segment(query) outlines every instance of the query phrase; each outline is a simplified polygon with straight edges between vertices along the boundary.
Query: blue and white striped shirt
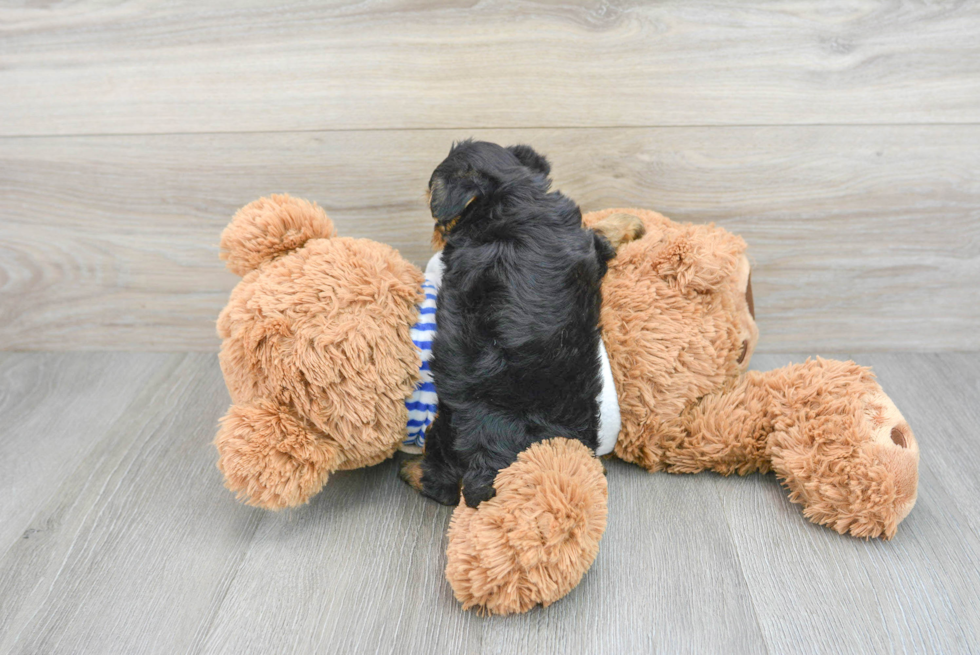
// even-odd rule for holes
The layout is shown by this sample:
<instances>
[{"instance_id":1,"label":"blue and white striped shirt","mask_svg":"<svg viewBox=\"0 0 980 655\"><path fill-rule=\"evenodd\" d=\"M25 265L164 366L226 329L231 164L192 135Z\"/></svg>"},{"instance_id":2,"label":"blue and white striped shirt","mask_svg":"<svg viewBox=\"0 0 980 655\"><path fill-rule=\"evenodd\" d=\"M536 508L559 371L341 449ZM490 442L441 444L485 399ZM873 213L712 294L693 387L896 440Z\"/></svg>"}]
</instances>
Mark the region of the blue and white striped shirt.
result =
<instances>
[{"instance_id":1,"label":"blue and white striped shirt","mask_svg":"<svg viewBox=\"0 0 980 655\"><path fill-rule=\"evenodd\" d=\"M411 396L405 401L408 412L407 435L400 449L407 452L420 452L424 444L426 428L433 422L437 409L437 396L429 364L432 354L432 341L436 333L436 317L437 297L442 275L442 266L441 253L437 253L430 259L425 272L425 281L422 286L426 296L419 308L419 320L410 330L411 339L419 350L421 355L420 378Z\"/></svg>"}]
</instances>

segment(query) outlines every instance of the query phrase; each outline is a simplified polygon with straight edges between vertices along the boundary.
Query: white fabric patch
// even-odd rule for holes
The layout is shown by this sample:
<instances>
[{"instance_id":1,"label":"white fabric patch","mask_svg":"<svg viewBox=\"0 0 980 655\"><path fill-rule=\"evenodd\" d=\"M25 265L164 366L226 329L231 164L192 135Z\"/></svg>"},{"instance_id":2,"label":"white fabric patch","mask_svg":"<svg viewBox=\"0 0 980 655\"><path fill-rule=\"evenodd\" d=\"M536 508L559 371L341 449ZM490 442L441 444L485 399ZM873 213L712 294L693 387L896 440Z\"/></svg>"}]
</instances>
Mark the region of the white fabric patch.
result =
<instances>
[{"instance_id":1,"label":"white fabric patch","mask_svg":"<svg viewBox=\"0 0 980 655\"><path fill-rule=\"evenodd\" d=\"M610 362L603 342L600 338L599 347L599 353L601 365L602 390L598 398L599 416L598 447L596 451L597 456L607 455L613 451L616 444L621 427L621 417L615 385L612 374Z\"/></svg>"},{"instance_id":2,"label":"white fabric patch","mask_svg":"<svg viewBox=\"0 0 980 655\"><path fill-rule=\"evenodd\" d=\"M441 281L444 269L444 265L442 259L442 252L440 251L431 257L425 269L425 278L433 283L437 290L441 285Z\"/></svg>"}]
</instances>

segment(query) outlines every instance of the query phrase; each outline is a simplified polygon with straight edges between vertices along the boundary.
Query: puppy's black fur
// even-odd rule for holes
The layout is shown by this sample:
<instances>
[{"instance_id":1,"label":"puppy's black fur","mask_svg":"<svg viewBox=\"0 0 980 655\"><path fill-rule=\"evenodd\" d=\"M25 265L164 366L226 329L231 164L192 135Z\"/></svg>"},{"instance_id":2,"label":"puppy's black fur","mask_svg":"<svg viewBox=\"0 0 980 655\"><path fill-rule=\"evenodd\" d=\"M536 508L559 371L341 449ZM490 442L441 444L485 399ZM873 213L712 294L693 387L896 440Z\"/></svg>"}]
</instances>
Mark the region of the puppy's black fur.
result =
<instances>
[{"instance_id":1,"label":"puppy's black fur","mask_svg":"<svg viewBox=\"0 0 980 655\"><path fill-rule=\"evenodd\" d=\"M533 442L559 436L577 439L594 450L597 446L598 414L597 398L602 388L598 355L601 282L614 251L605 238L584 228L578 205L558 192L550 192L550 167L546 159L527 146L502 147L491 143L466 141L455 145L430 178L430 209L445 237L443 277L437 303L437 328L431 365L439 399L437 417L427 432L422 467L422 494L446 504L458 504L461 489L468 507L494 496L493 479Z\"/></svg>"}]
</instances>

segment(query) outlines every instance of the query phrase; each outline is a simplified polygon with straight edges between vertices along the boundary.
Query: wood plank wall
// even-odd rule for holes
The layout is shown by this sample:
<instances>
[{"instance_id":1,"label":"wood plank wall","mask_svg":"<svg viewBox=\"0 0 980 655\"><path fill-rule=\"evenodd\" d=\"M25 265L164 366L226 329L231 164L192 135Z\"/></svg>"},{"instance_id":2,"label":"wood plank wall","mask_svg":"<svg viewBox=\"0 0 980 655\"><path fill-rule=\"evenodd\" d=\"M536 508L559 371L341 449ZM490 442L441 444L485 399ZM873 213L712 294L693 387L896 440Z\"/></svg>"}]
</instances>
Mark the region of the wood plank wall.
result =
<instances>
[{"instance_id":1,"label":"wood plank wall","mask_svg":"<svg viewBox=\"0 0 980 655\"><path fill-rule=\"evenodd\" d=\"M762 351L980 350L980 4L843 1L824 2L544 2L532 3L389 1L267 7L264 2L95 2L0 8L0 349L215 350L214 320L236 280L217 260L217 235L237 207L263 194L284 191L314 199L327 209L343 234L384 240L419 264L428 257L429 222L422 195L429 174L454 139L468 137L533 144L552 158L555 184L589 210L612 206L648 206L679 220L718 223L749 240Z\"/></svg>"}]
</instances>

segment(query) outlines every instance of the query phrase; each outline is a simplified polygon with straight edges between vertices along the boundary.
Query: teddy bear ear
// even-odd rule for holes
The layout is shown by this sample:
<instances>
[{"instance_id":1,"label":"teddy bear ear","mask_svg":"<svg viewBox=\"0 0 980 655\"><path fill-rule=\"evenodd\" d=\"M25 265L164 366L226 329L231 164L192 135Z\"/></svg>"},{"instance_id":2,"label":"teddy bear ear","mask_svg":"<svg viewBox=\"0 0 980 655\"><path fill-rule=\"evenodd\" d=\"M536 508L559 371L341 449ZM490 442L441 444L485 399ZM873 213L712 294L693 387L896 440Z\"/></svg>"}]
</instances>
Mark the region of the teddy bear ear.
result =
<instances>
[{"instance_id":1,"label":"teddy bear ear","mask_svg":"<svg viewBox=\"0 0 980 655\"><path fill-rule=\"evenodd\" d=\"M682 291L689 290L698 293L710 293L717 290L733 276L746 246L743 239L711 224L707 225L689 225L683 225L680 231L667 241L653 261L653 265L658 274L677 285Z\"/></svg>"},{"instance_id":2,"label":"teddy bear ear","mask_svg":"<svg viewBox=\"0 0 980 655\"><path fill-rule=\"evenodd\" d=\"M334 225L322 208L314 203L285 195L272 195L254 201L239 209L221 235L220 246L220 257L231 271L241 276L282 254L303 246L309 239L335 237Z\"/></svg>"}]
</instances>

